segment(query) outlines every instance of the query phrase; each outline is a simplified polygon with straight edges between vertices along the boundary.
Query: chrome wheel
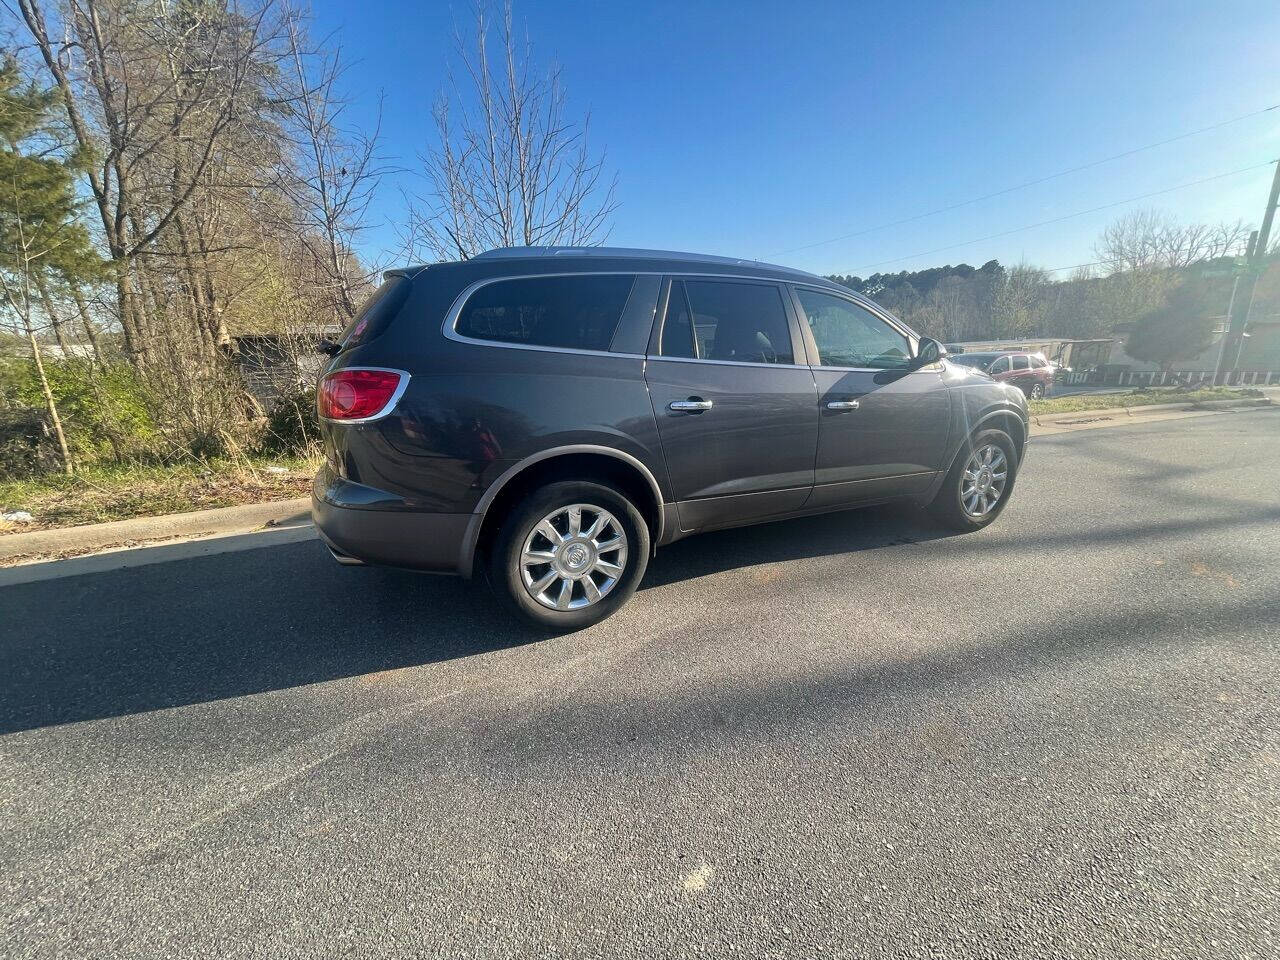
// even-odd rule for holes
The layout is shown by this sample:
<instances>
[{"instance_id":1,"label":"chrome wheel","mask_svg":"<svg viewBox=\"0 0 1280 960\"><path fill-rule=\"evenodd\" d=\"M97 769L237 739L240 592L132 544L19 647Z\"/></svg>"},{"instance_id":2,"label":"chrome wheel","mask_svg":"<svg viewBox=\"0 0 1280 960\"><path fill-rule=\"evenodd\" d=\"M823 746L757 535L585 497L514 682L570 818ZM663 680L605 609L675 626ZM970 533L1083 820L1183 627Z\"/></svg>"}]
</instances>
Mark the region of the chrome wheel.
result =
<instances>
[{"instance_id":1,"label":"chrome wheel","mask_svg":"<svg viewBox=\"0 0 1280 960\"><path fill-rule=\"evenodd\" d=\"M1045 389L1043 385L1038 383L1033 385L1031 389L1030 398L1035 400L1043 399L1045 395Z\"/></svg>"},{"instance_id":2,"label":"chrome wheel","mask_svg":"<svg viewBox=\"0 0 1280 960\"><path fill-rule=\"evenodd\" d=\"M597 603L614 589L626 568L628 553L627 535L620 522L608 510L589 504L574 504L558 508L539 521L525 540L520 555L521 578L527 592L540 604L554 610L576 610Z\"/></svg>"},{"instance_id":3,"label":"chrome wheel","mask_svg":"<svg viewBox=\"0 0 1280 960\"><path fill-rule=\"evenodd\" d=\"M983 518L999 503L1005 491L1008 478L1008 460L1004 451L998 444L988 443L972 452L965 465L960 482L960 496L964 510L971 518Z\"/></svg>"}]
</instances>

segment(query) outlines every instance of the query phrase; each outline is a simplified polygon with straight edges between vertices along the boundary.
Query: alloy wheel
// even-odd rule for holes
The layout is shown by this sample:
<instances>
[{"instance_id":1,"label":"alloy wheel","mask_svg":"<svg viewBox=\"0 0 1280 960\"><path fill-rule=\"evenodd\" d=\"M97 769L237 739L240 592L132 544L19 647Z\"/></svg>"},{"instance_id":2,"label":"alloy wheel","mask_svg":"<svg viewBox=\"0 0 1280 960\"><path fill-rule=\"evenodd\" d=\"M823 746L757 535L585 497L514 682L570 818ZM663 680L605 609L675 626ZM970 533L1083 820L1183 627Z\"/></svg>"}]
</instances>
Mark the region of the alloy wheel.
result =
<instances>
[{"instance_id":1,"label":"alloy wheel","mask_svg":"<svg viewBox=\"0 0 1280 960\"><path fill-rule=\"evenodd\" d=\"M961 501L966 514L975 519L985 517L1000 501L1005 491L1008 479L1008 461L1004 450L996 443L988 443L973 451L968 458L961 476Z\"/></svg>"},{"instance_id":2,"label":"alloy wheel","mask_svg":"<svg viewBox=\"0 0 1280 960\"><path fill-rule=\"evenodd\" d=\"M519 559L521 579L527 592L541 605L558 611L577 610L598 603L616 587L627 565L628 545L625 529L613 514L598 506L582 503L559 507L541 519L526 538Z\"/></svg>"}]
</instances>

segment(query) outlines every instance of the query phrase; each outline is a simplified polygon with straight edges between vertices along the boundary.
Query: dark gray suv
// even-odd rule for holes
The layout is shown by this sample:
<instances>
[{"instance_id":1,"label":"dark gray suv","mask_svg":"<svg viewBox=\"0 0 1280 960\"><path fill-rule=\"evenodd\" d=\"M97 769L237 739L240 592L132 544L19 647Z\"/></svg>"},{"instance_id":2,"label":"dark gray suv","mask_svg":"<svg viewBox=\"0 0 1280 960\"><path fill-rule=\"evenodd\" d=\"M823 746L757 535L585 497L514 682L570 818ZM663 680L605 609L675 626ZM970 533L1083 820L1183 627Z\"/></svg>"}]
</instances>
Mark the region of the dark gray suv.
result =
<instances>
[{"instance_id":1,"label":"dark gray suv","mask_svg":"<svg viewBox=\"0 0 1280 960\"><path fill-rule=\"evenodd\" d=\"M815 275L760 263L684 254L602 248L518 248L492 251L472 260L393 270L340 339L317 390L326 458L314 484L313 513L319 531L339 562L387 564L469 577L483 569L501 596L535 623L559 629L580 628L612 614L633 594L656 548L693 533L907 498L929 507L941 522L963 530L979 529L997 517L1011 493L1028 437L1027 403L1019 390L949 361L940 343L918 335L870 301Z\"/></svg>"}]
</instances>

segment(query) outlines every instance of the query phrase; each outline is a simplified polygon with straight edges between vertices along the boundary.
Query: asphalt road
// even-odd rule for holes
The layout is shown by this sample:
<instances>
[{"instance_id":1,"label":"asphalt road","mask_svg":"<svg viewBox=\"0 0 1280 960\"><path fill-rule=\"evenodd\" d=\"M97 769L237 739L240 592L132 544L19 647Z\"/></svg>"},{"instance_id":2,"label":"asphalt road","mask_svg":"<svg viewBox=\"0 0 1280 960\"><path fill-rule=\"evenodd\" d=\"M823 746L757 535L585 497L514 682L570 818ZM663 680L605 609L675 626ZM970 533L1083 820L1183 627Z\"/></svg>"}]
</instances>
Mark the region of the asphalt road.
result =
<instances>
[{"instance_id":1,"label":"asphalt road","mask_svg":"<svg viewBox=\"0 0 1280 960\"><path fill-rule=\"evenodd\" d=\"M494 615L484 592L453 580L336 566L315 541L0 589L0 956L17 957L569 956L624 957L1005 956L1276 957L1280 919L1280 412L1262 411L1069 434L1034 441L1010 508L994 527L973 536L941 536L904 509L881 509L698 537L662 551L639 594L618 617L584 633L543 640Z\"/></svg>"}]
</instances>

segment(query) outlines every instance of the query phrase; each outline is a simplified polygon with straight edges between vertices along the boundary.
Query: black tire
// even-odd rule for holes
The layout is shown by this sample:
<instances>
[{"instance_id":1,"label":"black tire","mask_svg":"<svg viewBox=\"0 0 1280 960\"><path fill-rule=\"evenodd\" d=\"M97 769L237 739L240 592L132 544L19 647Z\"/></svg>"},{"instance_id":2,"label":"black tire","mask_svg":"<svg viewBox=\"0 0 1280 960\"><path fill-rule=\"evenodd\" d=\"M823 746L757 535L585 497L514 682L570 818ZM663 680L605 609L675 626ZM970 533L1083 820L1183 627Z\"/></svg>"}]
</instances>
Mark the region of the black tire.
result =
<instances>
[{"instance_id":1,"label":"black tire","mask_svg":"<svg viewBox=\"0 0 1280 960\"><path fill-rule=\"evenodd\" d=\"M606 619L623 606L636 590L646 569L650 551L650 536L648 526L636 507L626 496L611 487L588 481L563 481L549 484L532 492L503 519L490 556L489 582L507 606L526 620L540 627L558 632L582 629ZM526 540L541 521L559 508L576 504L595 506L608 511L617 521L626 537L627 555L623 571L609 591L597 601L578 609L556 610L542 604L527 590L522 577L521 554Z\"/></svg>"},{"instance_id":2,"label":"black tire","mask_svg":"<svg viewBox=\"0 0 1280 960\"><path fill-rule=\"evenodd\" d=\"M1003 510L1013 492L1018 468L1016 447L1009 435L998 429L986 429L971 435L959 451L929 509L935 520L948 528L964 532L980 530L995 520ZM962 477L969 457L992 442L1000 447L1007 459L1007 478L998 500L985 514L979 517L971 514L966 510L961 495L963 487Z\"/></svg>"},{"instance_id":3,"label":"black tire","mask_svg":"<svg viewBox=\"0 0 1280 960\"><path fill-rule=\"evenodd\" d=\"M1039 400L1044 398L1046 394L1044 385L1040 383L1033 384L1028 394L1029 399Z\"/></svg>"}]
</instances>

